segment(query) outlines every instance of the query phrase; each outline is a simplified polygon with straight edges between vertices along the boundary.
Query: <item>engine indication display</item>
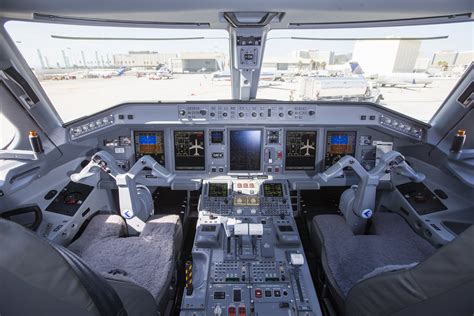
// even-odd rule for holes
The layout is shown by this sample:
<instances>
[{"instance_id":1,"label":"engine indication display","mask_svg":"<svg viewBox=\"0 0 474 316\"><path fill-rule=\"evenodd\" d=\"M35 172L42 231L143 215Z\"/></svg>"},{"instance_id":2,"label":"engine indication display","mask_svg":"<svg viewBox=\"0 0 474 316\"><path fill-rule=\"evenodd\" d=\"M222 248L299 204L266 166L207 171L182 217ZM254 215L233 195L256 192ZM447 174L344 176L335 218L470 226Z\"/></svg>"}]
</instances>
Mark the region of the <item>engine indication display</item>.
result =
<instances>
[{"instance_id":1,"label":"engine indication display","mask_svg":"<svg viewBox=\"0 0 474 316\"><path fill-rule=\"evenodd\" d=\"M162 131L146 131L142 132L138 131L134 131L135 155L135 161L146 155L150 156L163 166L165 166L164 140L164 135Z\"/></svg>"},{"instance_id":2,"label":"engine indication display","mask_svg":"<svg viewBox=\"0 0 474 316\"><path fill-rule=\"evenodd\" d=\"M205 170L205 150L204 131L175 131L174 134L175 162L175 170Z\"/></svg>"},{"instance_id":3,"label":"engine indication display","mask_svg":"<svg viewBox=\"0 0 474 316\"><path fill-rule=\"evenodd\" d=\"M228 195L228 187L227 183L211 183L213 182L209 183L209 187L208 196L211 197L227 197Z\"/></svg>"},{"instance_id":4,"label":"engine indication display","mask_svg":"<svg viewBox=\"0 0 474 316\"><path fill-rule=\"evenodd\" d=\"M263 185L264 197L283 197L283 187L281 183L264 183Z\"/></svg>"},{"instance_id":5,"label":"engine indication display","mask_svg":"<svg viewBox=\"0 0 474 316\"><path fill-rule=\"evenodd\" d=\"M341 158L346 155L350 155L354 156L355 152L355 148L356 132L336 131L328 131L327 134L326 155L325 158L325 169L329 168Z\"/></svg>"},{"instance_id":6,"label":"engine indication display","mask_svg":"<svg viewBox=\"0 0 474 316\"><path fill-rule=\"evenodd\" d=\"M285 170L315 170L316 144L316 131L287 131L286 136L286 149Z\"/></svg>"},{"instance_id":7,"label":"engine indication display","mask_svg":"<svg viewBox=\"0 0 474 316\"><path fill-rule=\"evenodd\" d=\"M229 143L230 147L230 171L260 171L261 169L262 130L230 130L230 139Z\"/></svg>"}]
</instances>

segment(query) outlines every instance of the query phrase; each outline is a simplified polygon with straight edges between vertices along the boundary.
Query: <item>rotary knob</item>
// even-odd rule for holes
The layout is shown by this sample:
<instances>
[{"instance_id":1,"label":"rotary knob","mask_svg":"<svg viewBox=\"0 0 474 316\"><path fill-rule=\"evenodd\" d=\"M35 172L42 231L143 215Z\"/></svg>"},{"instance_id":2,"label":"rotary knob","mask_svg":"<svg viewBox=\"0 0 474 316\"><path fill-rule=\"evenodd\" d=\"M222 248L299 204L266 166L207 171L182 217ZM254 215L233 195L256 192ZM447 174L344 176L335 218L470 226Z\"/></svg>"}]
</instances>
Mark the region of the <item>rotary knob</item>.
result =
<instances>
[{"instance_id":1,"label":"rotary knob","mask_svg":"<svg viewBox=\"0 0 474 316\"><path fill-rule=\"evenodd\" d=\"M310 116L314 116L315 115L315 111L314 110L310 110L309 113Z\"/></svg>"},{"instance_id":2,"label":"rotary knob","mask_svg":"<svg viewBox=\"0 0 474 316\"><path fill-rule=\"evenodd\" d=\"M207 110L203 109L202 110L201 109L199 113L203 116L207 114Z\"/></svg>"},{"instance_id":3,"label":"rotary knob","mask_svg":"<svg viewBox=\"0 0 474 316\"><path fill-rule=\"evenodd\" d=\"M241 117L244 117L245 114L243 113L245 112L239 112L238 116L239 114L239 117L243 118Z\"/></svg>"},{"instance_id":4,"label":"rotary knob","mask_svg":"<svg viewBox=\"0 0 474 316\"><path fill-rule=\"evenodd\" d=\"M186 113L186 111L184 110L180 110L179 112L180 116L184 116Z\"/></svg>"}]
</instances>

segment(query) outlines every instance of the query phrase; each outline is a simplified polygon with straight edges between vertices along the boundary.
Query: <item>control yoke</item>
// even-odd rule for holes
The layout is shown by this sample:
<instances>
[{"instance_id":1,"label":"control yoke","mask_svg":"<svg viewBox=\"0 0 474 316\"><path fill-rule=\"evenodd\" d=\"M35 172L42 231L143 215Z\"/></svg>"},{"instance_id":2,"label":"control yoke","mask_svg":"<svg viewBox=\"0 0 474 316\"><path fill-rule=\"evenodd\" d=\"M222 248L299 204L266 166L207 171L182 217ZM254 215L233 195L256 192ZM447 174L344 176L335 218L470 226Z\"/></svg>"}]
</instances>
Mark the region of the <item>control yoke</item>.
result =
<instances>
[{"instance_id":1,"label":"control yoke","mask_svg":"<svg viewBox=\"0 0 474 316\"><path fill-rule=\"evenodd\" d=\"M154 213L153 201L151 193L147 187L136 183L135 178L143 169L147 168L151 169L152 174L165 182L164 184L169 184L174 179L174 175L161 165L149 156L143 156L132 166L128 172L125 172L116 165L114 157L106 151L100 151L92 156L91 161L78 173L72 174L70 177L72 181L96 187L100 180L100 174L102 170L114 179L118 188L120 209L121 215L126 219L128 226L139 232L143 229L144 223Z\"/></svg>"},{"instance_id":2,"label":"control yoke","mask_svg":"<svg viewBox=\"0 0 474 316\"><path fill-rule=\"evenodd\" d=\"M375 206L376 188L381 178L388 173L394 173L406 177L414 182L421 182L425 179L425 175L414 171L407 163L403 155L396 151L391 151L384 154L380 159L377 165L370 171L364 169L357 159L349 155L343 157L327 170L323 173L319 173L316 177L325 182L342 174L344 168L351 167L359 178L359 182L357 186L353 186L342 194L340 202L340 208L343 213L346 220L352 227L355 232L361 232L365 226L365 220L371 217Z\"/></svg>"}]
</instances>

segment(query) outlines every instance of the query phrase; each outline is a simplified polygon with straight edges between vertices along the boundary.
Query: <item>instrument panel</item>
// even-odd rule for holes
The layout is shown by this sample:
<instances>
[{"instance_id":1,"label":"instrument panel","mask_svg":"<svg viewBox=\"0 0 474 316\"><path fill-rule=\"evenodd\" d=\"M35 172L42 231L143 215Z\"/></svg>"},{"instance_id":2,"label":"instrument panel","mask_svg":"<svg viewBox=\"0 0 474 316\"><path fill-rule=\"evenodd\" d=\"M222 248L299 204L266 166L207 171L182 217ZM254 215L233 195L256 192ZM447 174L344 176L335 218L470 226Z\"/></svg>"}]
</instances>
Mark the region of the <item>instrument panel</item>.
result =
<instances>
[{"instance_id":1,"label":"instrument panel","mask_svg":"<svg viewBox=\"0 0 474 316\"><path fill-rule=\"evenodd\" d=\"M251 174L262 175L266 174L273 175L298 174L310 176L327 169L345 155L351 155L357 158L368 171L375 166L378 155L392 149L399 141L389 135L366 128L349 129L309 128L292 126L279 128L250 126L242 127L217 127L197 129L188 129L177 126L151 131L131 130L134 146L130 147L112 139L108 136L103 140L104 146L114 150L117 161L124 169L145 155L150 155L158 162L173 172L187 174L203 173L215 176ZM119 134L116 138L120 139L124 137Z\"/></svg>"},{"instance_id":2,"label":"instrument panel","mask_svg":"<svg viewBox=\"0 0 474 316\"><path fill-rule=\"evenodd\" d=\"M374 167L380 155L389 150L419 142L423 132L422 125L395 115L375 106L366 104L341 106L313 104L266 105L257 103L257 105L192 105L157 105L127 104L97 115L107 117L110 124L95 130L73 135L73 142L92 141L97 138L99 148L113 154L119 167L126 170L142 156L149 155L176 175L177 179L205 179L229 176L268 176L291 179L310 179L318 172L324 171L345 155L353 155L368 170ZM416 136L402 134L380 123L380 118L388 115L411 125L410 133L418 132ZM146 169L143 174L148 184L152 185L154 177ZM336 179L337 185L351 185L347 182L341 182ZM72 124L69 129L72 134L76 127Z\"/></svg>"}]
</instances>

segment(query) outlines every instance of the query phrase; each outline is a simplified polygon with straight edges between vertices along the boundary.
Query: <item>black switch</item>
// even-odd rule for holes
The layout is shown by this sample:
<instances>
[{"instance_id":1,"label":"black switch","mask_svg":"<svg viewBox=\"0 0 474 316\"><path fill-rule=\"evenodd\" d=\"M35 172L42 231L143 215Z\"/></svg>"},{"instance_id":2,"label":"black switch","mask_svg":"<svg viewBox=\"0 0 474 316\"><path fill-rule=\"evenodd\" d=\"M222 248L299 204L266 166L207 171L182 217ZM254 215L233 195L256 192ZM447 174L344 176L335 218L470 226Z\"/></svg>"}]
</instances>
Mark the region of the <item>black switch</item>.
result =
<instances>
[{"instance_id":1,"label":"black switch","mask_svg":"<svg viewBox=\"0 0 474 316\"><path fill-rule=\"evenodd\" d=\"M216 300L220 299L219 300L225 299L225 292L218 291L220 292L214 292L214 299Z\"/></svg>"},{"instance_id":2,"label":"black switch","mask_svg":"<svg viewBox=\"0 0 474 316\"><path fill-rule=\"evenodd\" d=\"M127 118L130 120L134 118L134 116L129 114L128 116L127 114Z\"/></svg>"},{"instance_id":3,"label":"black switch","mask_svg":"<svg viewBox=\"0 0 474 316\"><path fill-rule=\"evenodd\" d=\"M233 292L233 301L236 302L241 302L241 290L239 289L234 289Z\"/></svg>"},{"instance_id":4,"label":"black switch","mask_svg":"<svg viewBox=\"0 0 474 316\"><path fill-rule=\"evenodd\" d=\"M270 290L265 290L265 297L271 297L272 295L272 291Z\"/></svg>"},{"instance_id":5,"label":"black switch","mask_svg":"<svg viewBox=\"0 0 474 316\"><path fill-rule=\"evenodd\" d=\"M361 118L361 120L366 120L367 118L367 116L366 115L362 115Z\"/></svg>"},{"instance_id":6,"label":"black switch","mask_svg":"<svg viewBox=\"0 0 474 316\"><path fill-rule=\"evenodd\" d=\"M119 114L118 117L119 119L123 120L124 119L124 115L123 114Z\"/></svg>"},{"instance_id":7,"label":"black switch","mask_svg":"<svg viewBox=\"0 0 474 316\"><path fill-rule=\"evenodd\" d=\"M375 118L375 115L372 115L368 118L371 120L375 120L376 116Z\"/></svg>"}]
</instances>

